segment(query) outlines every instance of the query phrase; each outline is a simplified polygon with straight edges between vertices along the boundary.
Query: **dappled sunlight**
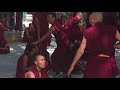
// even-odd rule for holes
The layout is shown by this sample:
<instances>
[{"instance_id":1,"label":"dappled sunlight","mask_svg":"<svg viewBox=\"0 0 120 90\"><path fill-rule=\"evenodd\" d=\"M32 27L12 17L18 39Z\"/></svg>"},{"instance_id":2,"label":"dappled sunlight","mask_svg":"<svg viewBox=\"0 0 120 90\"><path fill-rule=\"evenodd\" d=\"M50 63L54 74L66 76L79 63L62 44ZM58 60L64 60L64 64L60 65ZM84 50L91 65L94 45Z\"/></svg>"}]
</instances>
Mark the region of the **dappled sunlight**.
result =
<instances>
[{"instance_id":1,"label":"dappled sunlight","mask_svg":"<svg viewBox=\"0 0 120 90\"><path fill-rule=\"evenodd\" d=\"M10 51L13 51L14 49L10 47Z\"/></svg>"},{"instance_id":2,"label":"dappled sunlight","mask_svg":"<svg viewBox=\"0 0 120 90\"><path fill-rule=\"evenodd\" d=\"M15 49L10 47L10 53L15 53L17 51Z\"/></svg>"},{"instance_id":3,"label":"dappled sunlight","mask_svg":"<svg viewBox=\"0 0 120 90\"><path fill-rule=\"evenodd\" d=\"M20 48L24 50L26 47L27 46L19 45L18 45Z\"/></svg>"},{"instance_id":4,"label":"dappled sunlight","mask_svg":"<svg viewBox=\"0 0 120 90\"><path fill-rule=\"evenodd\" d=\"M53 53L55 49L49 49L48 47L47 51L51 54Z\"/></svg>"}]
</instances>

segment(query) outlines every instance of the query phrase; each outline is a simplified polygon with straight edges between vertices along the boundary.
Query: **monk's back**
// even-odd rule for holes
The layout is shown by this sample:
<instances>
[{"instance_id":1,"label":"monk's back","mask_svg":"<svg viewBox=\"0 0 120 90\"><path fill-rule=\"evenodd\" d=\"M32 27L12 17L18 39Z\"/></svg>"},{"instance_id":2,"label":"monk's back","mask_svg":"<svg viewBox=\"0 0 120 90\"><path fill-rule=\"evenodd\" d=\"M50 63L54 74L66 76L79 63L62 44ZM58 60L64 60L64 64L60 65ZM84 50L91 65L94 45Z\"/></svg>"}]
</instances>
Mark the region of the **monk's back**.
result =
<instances>
[{"instance_id":1,"label":"monk's back","mask_svg":"<svg viewBox=\"0 0 120 90\"><path fill-rule=\"evenodd\" d=\"M103 23L99 22L97 23L93 26L94 27L89 28L86 30L85 31L85 37L87 41L87 48L90 54L96 55L103 54L110 55L114 55L114 47L113 47L115 43L116 39L115 38L116 32L116 28L112 26L108 25L104 25Z\"/></svg>"}]
</instances>

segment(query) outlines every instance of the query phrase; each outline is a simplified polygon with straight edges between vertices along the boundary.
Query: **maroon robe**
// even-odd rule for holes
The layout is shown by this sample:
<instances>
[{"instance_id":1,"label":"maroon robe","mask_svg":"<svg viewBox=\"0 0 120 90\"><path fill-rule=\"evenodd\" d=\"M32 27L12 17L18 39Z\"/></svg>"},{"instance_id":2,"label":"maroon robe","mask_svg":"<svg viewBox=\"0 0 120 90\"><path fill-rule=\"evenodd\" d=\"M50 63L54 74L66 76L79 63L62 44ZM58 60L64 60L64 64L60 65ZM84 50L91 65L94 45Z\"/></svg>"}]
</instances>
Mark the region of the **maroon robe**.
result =
<instances>
[{"instance_id":1,"label":"maroon robe","mask_svg":"<svg viewBox=\"0 0 120 90\"><path fill-rule=\"evenodd\" d=\"M3 26L0 26L0 48L6 48L5 46L7 45L7 41L6 41L4 36L6 28L5 30ZM6 50L0 50L0 52L1 54L5 54L10 53L10 47L8 45L7 48Z\"/></svg>"},{"instance_id":2,"label":"maroon robe","mask_svg":"<svg viewBox=\"0 0 120 90\"><path fill-rule=\"evenodd\" d=\"M29 30L29 35L33 37L32 38L28 38L26 34L26 32L24 32L23 42L27 42L26 48L25 48L24 52L27 52L28 51L28 47L31 43L35 41L34 38L34 37L35 32L31 29L27 28L25 28Z\"/></svg>"},{"instance_id":3,"label":"maroon robe","mask_svg":"<svg viewBox=\"0 0 120 90\"><path fill-rule=\"evenodd\" d=\"M40 12L42 13L38 12L37 13L33 15L33 26L35 31L34 36L34 41L37 41L38 39L37 35L38 37L37 33L38 35L37 29L37 25L34 19L36 16L38 18L40 26L40 38L43 36L49 31L47 19L47 15L44 11L44 13ZM48 43L50 43L49 39L50 41L50 38L47 39L43 41L43 42L38 44L40 48L40 53L47 58L45 59L49 61L50 60L49 57L49 53L47 51L47 47Z\"/></svg>"},{"instance_id":4,"label":"maroon robe","mask_svg":"<svg viewBox=\"0 0 120 90\"><path fill-rule=\"evenodd\" d=\"M22 30L21 23L22 17L21 19L20 12L16 12L16 19L15 30L18 31L18 30L21 31Z\"/></svg>"},{"instance_id":5,"label":"maroon robe","mask_svg":"<svg viewBox=\"0 0 120 90\"><path fill-rule=\"evenodd\" d=\"M116 40L115 38L116 32L116 28L110 25L104 25L103 23L99 22L97 23L92 27L87 29L84 34L87 41L87 49L89 53L89 56L86 68L86 71L84 77L87 78L113 78L120 73L119 70L116 65L115 56L114 57L115 52L114 45ZM110 56L110 57L106 58L108 57L101 57L97 56L99 55L102 54Z\"/></svg>"},{"instance_id":6,"label":"maroon robe","mask_svg":"<svg viewBox=\"0 0 120 90\"><path fill-rule=\"evenodd\" d=\"M81 41L83 36L83 32L81 31L80 30L79 26L77 25L81 22L80 21L77 17L73 17L69 19L68 19L65 25L64 26L64 32L65 32L69 35L69 39L75 41L73 40L77 40Z\"/></svg>"},{"instance_id":7,"label":"maroon robe","mask_svg":"<svg viewBox=\"0 0 120 90\"><path fill-rule=\"evenodd\" d=\"M7 28L7 19L3 19L1 22L5 28ZM8 30L6 30L6 31L7 31Z\"/></svg>"},{"instance_id":8,"label":"maroon robe","mask_svg":"<svg viewBox=\"0 0 120 90\"><path fill-rule=\"evenodd\" d=\"M27 29L26 27L23 38L23 42L33 42L33 38L29 38L26 33L26 30L28 30L29 34L29 36L33 37L34 32L32 28L31 30L29 27Z\"/></svg>"},{"instance_id":9,"label":"maroon robe","mask_svg":"<svg viewBox=\"0 0 120 90\"><path fill-rule=\"evenodd\" d=\"M24 78L25 76L25 70L23 70L22 66L23 68L23 65L24 59L23 59L25 55L28 57L27 67L26 68L31 66L35 64L34 63L32 56L31 57L30 53L23 53L25 54L21 55L17 63L16 76L18 78Z\"/></svg>"},{"instance_id":10,"label":"maroon robe","mask_svg":"<svg viewBox=\"0 0 120 90\"><path fill-rule=\"evenodd\" d=\"M61 24L58 22L56 20L52 27L56 28L55 29L55 31L53 33L54 37L55 36L57 47L54 51L52 55L51 56L52 65L52 69L57 72L61 72L62 71L66 72L68 69L70 64L69 63L70 60L69 55L67 48L68 48L68 41L69 43L67 34L62 31L62 29L63 29Z\"/></svg>"},{"instance_id":11,"label":"maroon robe","mask_svg":"<svg viewBox=\"0 0 120 90\"><path fill-rule=\"evenodd\" d=\"M76 52L78 49L80 45L81 40L82 42L83 35L83 31L81 31L78 25L81 21L75 16L77 15L73 15L73 17L71 17L71 18L67 20L66 24L64 26L64 32L66 32L66 34L67 34L69 38L69 42L73 43L74 45L74 47L67 53L69 53L69 57L70 57L69 63L72 63L71 59L72 61L74 57L76 53ZM78 64L77 64L74 70L75 71L79 71L80 69L79 70L80 65Z\"/></svg>"},{"instance_id":12,"label":"maroon robe","mask_svg":"<svg viewBox=\"0 0 120 90\"><path fill-rule=\"evenodd\" d=\"M43 69L41 72L41 77L39 75L39 73L36 67L36 65L34 65L26 69L26 72L31 71L32 71L35 76L35 78L44 78L49 78L47 73L46 70Z\"/></svg>"}]
</instances>

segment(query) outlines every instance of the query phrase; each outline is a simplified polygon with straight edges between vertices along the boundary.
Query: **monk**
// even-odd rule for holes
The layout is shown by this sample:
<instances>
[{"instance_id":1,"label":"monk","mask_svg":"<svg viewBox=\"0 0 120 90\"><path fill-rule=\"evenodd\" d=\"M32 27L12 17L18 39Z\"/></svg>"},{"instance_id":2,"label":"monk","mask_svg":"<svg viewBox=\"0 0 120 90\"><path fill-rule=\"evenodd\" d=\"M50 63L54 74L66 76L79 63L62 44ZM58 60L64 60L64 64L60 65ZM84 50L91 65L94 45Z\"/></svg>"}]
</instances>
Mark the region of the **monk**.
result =
<instances>
[{"instance_id":1,"label":"monk","mask_svg":"<svg viewBox=\"0 0 120 90\"><path fill-rule=\"evenodd\" d=\"M29 52L26 52L21 55L17 63L16 76L18 78L22 78L26 77L24 76L26 68L34 65L34 60L33 59L36 54L38 54L39 50L40 49L36 46L38 45L35 45L29 44L28 49Z\"/></svg>"},{"instance_id":2,"label":"monk","mask_svg":"<svg viewBox=\"0 0 120 90\"><path fill-rule=\"evenodd\" d=\"M10 53L10 48L6 40L5 39L5 31L8 29L4 27L2 23L0 23L0 54L6 54Z\"/></svg>"},{"instance_id":3,"label":"monk","mask_svg":"<svg viewBox=\"0 0 120 90\"><path fill-rule=\"evenodd\" d=\"M57 73L55 74L59 74L61 72L67 72L68 66L67 64L69 63L65 61L69 61L69 54L67 49L69 44L68 37L66 33L64 33L62 29L63 29L62 25L59 21L58 23L58 20L54 18L57 16L53 13L52 13L48 15L48 22L52 24L52 25L49 30L47 34L42 37L39 41L35 42L36 43L42 42L43 41L52 33L55 37L57 45L57 48L56 48L51 56L52 66L51 64L51 69Z\"/></svg>"},{"instance_id":4,"label":"monk","mask_svg":"<svg viewBox=\"0 0 120 90\"><path fill-rule=\"evenodd\" d=\"M80 20L83 16L82 15L81 13L74 13L72 18L71 18L67 20L65 25L64 26L64 32L67 32L65 33L69 35L69 40L71 40L71 43L74 43L78 40L82 40L83 32L84 29ZM75 16L75 14L76 14L76 15Z\"/></svg>"},{"instance_id":5,"label":"monk","mask_svg":"<svg viewBox=\"0 0 120 90\"><path fill-rule=\"evenodd\" d=\"M24 34L23 41L29 43L27 42L32 42L33 41L33 37L34 29L32 23L30 23L28 28L26 28Z\"/></svg>"},{"instance_id":6,"label":"monk","mask_svg":"<svg viewBox=\"0 0 120 90\"><path fill-rule=\"evenodd\" d=\"M25 75L25 78L48 78L48 76L47 72L44 70L46 66L45 62L46 63L45 57L41 55L37 55L35 58L35 62L34 60L35 65L31 66L32 67L27 68Z\"/></svg>"},{"instance_id":7,"label":"monk","mask_svg":"<svg viewBox=\"0 0 120 90\"><path fill-rule=\"evenodd\" d=\"M27 52L29 45L30 44L33 42L34 42L34 28L32 23L30 23L28 28L26 28L24 33L23 42L27 42L26 48L25 48L24 52Z\"/></svg>"},{"instance_id":8,"label":"monk","mask_svg":"<svg viewBox=\"0 0 120 90\"><path fill-rule=\"evenodd\" d=\"M49 13L45 12L32 12L33 16L33 23L32 21L35 32L34 30L34 41L37 41L38 40L43 36L49 31L47 18L47 14ZM46 57L46 60L50 63L49 53L47 51L47 46L49 45L50 41L51 34L44 42L40 43L38 43L38 45L40 49L40 54Z\"/></svg>"},{"instance_id":9,"label":"monk","mask_svg":"<svg viewBox=\"0 0 120 90\"><path fill-rule=\"evenodd\" d=\"M71 60L67 61L72 63L72 59L73 59L75 54L77 50L78 49L83 37L83 33L84 27L82 22L81 21L82 17L83 19L83 14L80 12L74 12L73 14L73 18L72 16L71 18L67 20L66 24L64 26L64 33L65 31L67 35L68 33L70 43L69 46L70 44L70 49L69 53L70 57L69 55L70 59ZM76 65L76 69L73 70L77 72L78 71L80 71L80 69L82 69L80 65L78 64ZM83 65L85 64L83 63L79 63Z\"/></svg>"},{"instance_id":10,"label":"monk","mask_svg":"<svg viewBox=\"0 0 120 90\"><path fill-rule=\"evenodd\" d=\"M94 25L86 30L85 30L81 45L80 46L77 52L69 69L67 74L69 77L71 73L74 68L75 64L76 64L83 54L85 50L86 46L88 49L89 54L88 61L86 67L86 72L85 70L84 78L116 78L114 77L120 74L119 70L116 65L115 56L115 51L114 47L115 41L116 39L120 41L120 35L114 26L109 25L105 25L103 22L103 16L102 12L93 12L90 16L90 21ZM117 45L116 47L118 47Z\"/></svg>"},{"instance_id":11,"label":"monk","mask_svg":"<svg viewBox=\"0 0 120 90\"><path fill-rule=\"evenodd\" d=\"M7 21L8 19L7 18L3 18L1 22L5 28L8 28Z\"/></svg>"}]
</instances>

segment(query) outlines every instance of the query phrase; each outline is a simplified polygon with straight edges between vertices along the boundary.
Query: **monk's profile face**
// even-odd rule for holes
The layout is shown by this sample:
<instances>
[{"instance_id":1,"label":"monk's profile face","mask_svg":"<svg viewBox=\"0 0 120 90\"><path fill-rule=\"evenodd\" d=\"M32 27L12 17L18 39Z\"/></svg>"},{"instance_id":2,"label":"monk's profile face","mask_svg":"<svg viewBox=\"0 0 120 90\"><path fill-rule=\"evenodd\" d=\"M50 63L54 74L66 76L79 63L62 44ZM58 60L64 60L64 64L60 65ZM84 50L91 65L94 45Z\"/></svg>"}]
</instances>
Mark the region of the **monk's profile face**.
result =
<instances>
[{"instance_id":1,"label":"monk's profile face","mask_svg":"<svg viewBox=\"0 0 120 90\"><path fill-rule=\"evenodd\" d=\"M38 56L36 59L35 64L40 68L44 69L46 65L46 61L44 56Z\"/></svg>"}]
</instances>

